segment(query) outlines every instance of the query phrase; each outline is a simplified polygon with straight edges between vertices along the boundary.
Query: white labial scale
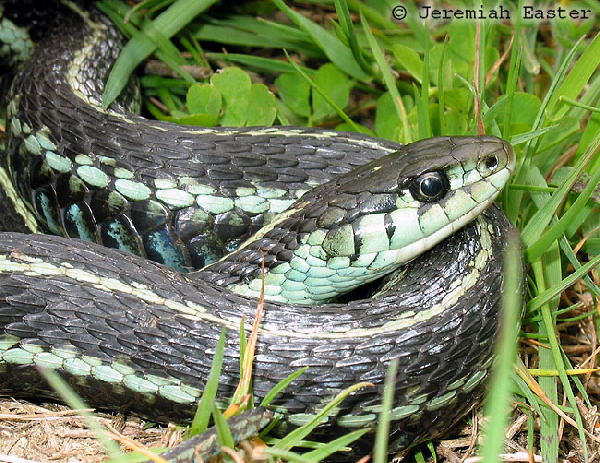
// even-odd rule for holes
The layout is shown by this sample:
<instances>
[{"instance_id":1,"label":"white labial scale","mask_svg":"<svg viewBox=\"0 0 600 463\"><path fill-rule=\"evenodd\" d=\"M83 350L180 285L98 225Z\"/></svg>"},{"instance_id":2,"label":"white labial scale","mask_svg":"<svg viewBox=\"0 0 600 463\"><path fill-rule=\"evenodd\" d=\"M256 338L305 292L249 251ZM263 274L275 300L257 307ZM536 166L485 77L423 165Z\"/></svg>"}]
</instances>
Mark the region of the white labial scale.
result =
<instances>
[{"instance_id":1,"label":"white labial scale","mask_svg":"<svg viewBox=\"0 0 600 463\"><path fill-rule=\"evenodd\" d=\"M437 231L448 225L450 221L446 215L444 209L440 204L435 203L427 210L419 215L419 223L423 237L428 237L432 235Z\"/></svg>"},{"instance_id":2,"label":"white labial scale","mask_svg":"<svg viewBox=\"0 0 600 463\"><path fill-rule=\"evenodd\" d=\"M386 231L385 224L385 214L369 214L360 218L359 227L360 231L360 247L359 251L361 254L366 253L372 253L389 250L389 242Z\"/></svg>"},{"instance_id":3,"label":"white labial scale","mask_svg":"<svg viewBox=\"0 0 600 463\"><path fill-rule=\"evenodd\" d=\"M444 203L444 210L448 219L452 222L456 220L467 211L477 206L478 201L476 201L468 194L463 190L458 190Z\"/></svg>"},{"instance_id":4,"label":"white labial scale","mask_svg":"<svg viewBox=\"0 0 600 463\"><path fill-rule=\"evenodd\" d=\"M471 196L476 202L481 203L488 200L492 196L497 193L497 189L494 186L487 182L479 182L476 184L471 186L470 191Z\"/></svg>"},{"instance_id":5,"label":"white labial scale","mask_svg":"<svg viewBox=\"0 0 600 463\"><path fill-rule=\"evenodd\" d=\"M497 173L488 177L487 176L487 181L495 187L498 192L504 187L510 176L510 172L505 168Z\"/></svg>"},{"instance_id":6,"label":"white labial scale","mask_svg":"<svg viewBox=\"0 0 600 463\"><path fill-rule=\"evenodd\" d=\"M404 207L395 210L389 214L395 228L395 229L390 241L390 247L393 249L400 249L410 244L423 238L423 234L419 224L419 213L418 208Z\"/></svg>"},{"instance_id":7,"label":"white labial scale","mask_svg":"<svg viewBox=\"0 0 600 463\"><path fill-rule=\"evenodd\" d=\"M480 182L482 179L481 175L477 169L472 169L465 173L466 174L463 181L463 185L471 185ZM458 190L459 188L455 189Z\"/></svg>"}]
</instances>

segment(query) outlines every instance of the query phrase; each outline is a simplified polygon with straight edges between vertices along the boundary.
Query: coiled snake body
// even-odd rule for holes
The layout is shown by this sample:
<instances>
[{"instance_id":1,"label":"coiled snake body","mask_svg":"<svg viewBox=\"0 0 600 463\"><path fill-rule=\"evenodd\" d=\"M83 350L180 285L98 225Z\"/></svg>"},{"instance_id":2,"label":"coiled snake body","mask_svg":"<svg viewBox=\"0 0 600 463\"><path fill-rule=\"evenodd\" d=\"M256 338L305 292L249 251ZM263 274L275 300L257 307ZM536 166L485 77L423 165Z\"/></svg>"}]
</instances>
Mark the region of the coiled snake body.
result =
<instances>
[{"instance_id":1,"label":"coiled snake body","mask_svg":"<svg viewBox=\"0 0 600 463\"><path fill-rule=\"evenodd\" d=\"M358 381L373 381L374 387L361 389L343 402L327 427L348 430L374 425L379 411L383 377L391 358L399 361L391 434L391 450L402 448L422 438L437 436L474 405L490 369L493 340L498 326L502 279L502 254L510 224L496 206L486 209L506 182L515 164L513 148L495 137L441 137L405 146L357 134L298 128L203 129L150 121L126 112L127 98L104 112L100 99L107 73L121 46L119 34L98 12L84 12L67 1L59 7L60 28L52 24L30 59L21 66L11 87L8 104L8 154L3 167L3 192L24 215L23 225L79 239L12 233L0 233L0 382L2 389L32 394L45 389L35 366L58 369L91 405L129 410L159 420L189 418L204 387L220 331L227 327L227 344L219 395L230 398L239 376L239 328L242 317L252 320L262 279L260 250L264 251L266 301L254 368L254 394L261 398L279 381L305 365L309 367L276 401L277 409L287 415L280 428L305 423L339 391ZM376 286L376 296L342 302L325 301L389 274L394 275ZM4 28L24 18L5 5ZM201 272L184 272L214 262ZM4 44L15 55L14 39Z\"/></svg>"}]
</instances>

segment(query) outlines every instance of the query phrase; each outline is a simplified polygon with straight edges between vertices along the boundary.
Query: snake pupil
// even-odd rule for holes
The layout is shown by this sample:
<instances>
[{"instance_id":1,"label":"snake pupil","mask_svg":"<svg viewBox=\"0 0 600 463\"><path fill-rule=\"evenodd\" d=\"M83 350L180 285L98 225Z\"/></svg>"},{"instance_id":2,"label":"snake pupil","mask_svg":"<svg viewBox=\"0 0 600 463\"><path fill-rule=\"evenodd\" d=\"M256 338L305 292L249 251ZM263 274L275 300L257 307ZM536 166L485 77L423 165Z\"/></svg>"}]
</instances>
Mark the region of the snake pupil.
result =
<instances>
[{"instance_id":1,"label":"snake pupil","mask_svg":"<svg viewBox=\"0 0 600 463\"><path fill-rule=\"evenodd\" d=\"M441 189L442 185L441 181L437 178L431 177L426 177L421 183L421 191L424 196L433 197L437 195Z\"/></svg>"},{"instance_id":2,"label":"snake pupil","mask_svg":"<svg viewBox=\"0 0 600 463\"><path fill-rule=\"evenodd\" d=\"M438 200L445 195L449 188L449 183L445 173L437 172L428 172L415 179L411 184L409 189L414 199L423 202L430 202Z\"/></svg>"}]
</instances>

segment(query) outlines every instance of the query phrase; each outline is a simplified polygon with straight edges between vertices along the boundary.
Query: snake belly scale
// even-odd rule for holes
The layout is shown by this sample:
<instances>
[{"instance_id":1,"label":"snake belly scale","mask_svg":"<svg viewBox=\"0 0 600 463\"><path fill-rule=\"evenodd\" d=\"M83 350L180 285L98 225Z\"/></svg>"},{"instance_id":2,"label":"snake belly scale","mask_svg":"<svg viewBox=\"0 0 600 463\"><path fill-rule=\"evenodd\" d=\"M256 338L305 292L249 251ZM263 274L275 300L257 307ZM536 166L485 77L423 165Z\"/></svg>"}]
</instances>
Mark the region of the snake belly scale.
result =
<instances>
[{"instance_id":1,"label":"snake belly scale","mask_svg":"<svg viewBox=\"0 0 600 463\"><path fill-rule=\"evenodd\" d=\"M184 420L191 416L209 372L216 341L225 326L228 336L219 394L223 401L232 394L239 376L238 332L242 317L253 318L263 250L267 296L254 369L254 394L260 399L280 380L302 367L309 367L275 402L277 410L286 414L278 429L303 424L341 390L361 380L375 383L345 400L324 428L330 432L372 426L376 421L386 367L393 358L399 361L389 449L401 449L422 438L437 436L471 408L481 395L492 361L492 345L498 327L502 280L502 255L511 225L493 201L514 170L514 150L496 137L441 137L404 146L358 134L289 127L226 129L203 129L150 121L129 112L136 100L127 96L104 112L99 101L108 71L122 44L118 32L96 11L82 11L76 4L63 1L47 27L60 33L39 33L32 57L18 68L7 103L8 147L1 174L3 193L24 216L25 227L73 238L0 232L0 389L28 394L48 393L36 366L58 369L91 405L132 411L157 420ZM378 280L374 297L327 301L373 280ZM3 22L15 30L30 18L5 1Z\"/></svg>"}]
</instances>

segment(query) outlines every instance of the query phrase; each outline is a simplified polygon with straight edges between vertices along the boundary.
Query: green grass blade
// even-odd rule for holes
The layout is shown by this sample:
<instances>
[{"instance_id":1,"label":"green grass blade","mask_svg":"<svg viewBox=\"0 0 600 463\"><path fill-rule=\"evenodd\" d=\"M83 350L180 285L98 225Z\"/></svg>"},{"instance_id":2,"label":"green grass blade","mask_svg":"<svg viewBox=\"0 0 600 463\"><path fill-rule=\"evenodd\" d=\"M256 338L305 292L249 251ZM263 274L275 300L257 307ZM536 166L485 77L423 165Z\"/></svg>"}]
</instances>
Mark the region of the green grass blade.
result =
<instances>
[{"instance_id":1,"label":"green grass blade","mask_svg":"<svg viewBox=\"0 0 600 463\"><path fill-rule=\"evenodd\" d=\"M215 349L215 355L211 367L210 373L192 423L191 430L191 435L195 435L205 431L208 427L213 404L216 396L224 355L225 333L225 329L223 329Z\"/></svg>"},{"instance_id":2,"label":"green grass blade","mask_svg":"<svg viewBox=\"0 0 600 463\"><path fill-rule=\"evenodd\" d=\"M283 461L295 463L314 463L309 460L304 458L303 455L293 452L271 447L266 449L266 454L273 456L275 461Z\"/></svg>"},{"instance_id":3,"label":"green grass blade","mask_svg":"<svg viewBox=\"0 0 600 463\"><path fill-rule=\"evenodd\" d=\"M279 449L288 450L295 446L319 425L327 419L329 413L351 393L364 387L373 386L371 383L366 382L362 382L354 385L337 394L335 398L329 403L316 415L307 423L301 427L294 430L275 444L274 447Z\"/></svg>"},{"instance_id":4,"label":"green grass blade","mask_svg":"<svg viewBox=\"0 0 600 463\"><path fill-rule=\"evenodd\" d=\"M277 7L310 36L316 45L320 47L328 58L337 66L342 70L354 78L362 81L368 80L368 76L361 68L355 59L350 49L344 45L341 41L320 26L312 22L300 14L291 9L281 0L273 0Z\"/></svg>"},{"instance_id":5,"label":"green grass blade","mask_svg":"<svg viewBox=\"0 0 600 463\"><path fill-rule=\"evenodd\" d=\"M517 146L521 144L526 143L543 135L544 134L549 132L557 128L561 127L561 124L556 124L554 125L548 126L538 130L531 131L514 136L509 139L509 143L514 146Z\"/></svg>"},{"instance_id":6,"label":"green grass blade","mask_svg":"<svg viewBox=\"0 0 600 463\"><path fill-rule=\"evenodd\" d=\"M423 67L421 89L420 95L415 95L415 100L417 103L419 126L419 134L421 139L431 137L432 135L429 108L429 92L430 88L429 71L429 64L430 46L431 48L430 40L426 40ZM429 22L427 22L427 31L429 34Z\"/></svg>"},{"instance_id":7,"label":"green grass blade","mask_svg":"<svg viewBox=\"0 0 600 463\"><path fill-rule=\"evenodd\" d=\"M239 335L240 343L239 341L240 363L240 381L243 377L243 367L245 354L248 342L247 341L247 337L245 331L245 319L243 316L240 320Z\"/></svg>"},{"instance_id":8,"label":"green grass blade","mask_svg":"<svg viewBox=\"0 0 600 463\"><path fill-rule=\"evenodd\" d=\"M272 59L256 56L232 53L223 53L207 52L206 57L213 60L227 60L251 67L258 70L262 70L275 73L292 72L296 69L289 63L274 59ZM308 75L312 75L315 71L307 67L297 65Z\"/></svg>"},{"instance_id":9,"label":"green grass blade","mask_svg":"<svg viewBox=\"0 0 600 463\"><path fill-rule=\"evenodd\" d=\"M320 462L332 454L340 451L347 447L351 443L362 437L366 433L371 430L367 428L354 431L336 439L317 449L302 455L303 459L314 462Z\"/></svg>"},{"instance_id":10,"label":"green grass blade","mask_svg":"<svg viewBox=\"0 0 600 463\"><path fill-rule=\"evenodd\" d=\"M600 144L600 135L589 149L587 155L581 158L565 181L553 194L550 200L540 208L528 222L521 233L521 238L524 244L528 249L541 239L541 238L534 241L535 237L541 236L542 232L550 222L551 219L580 174L591 157ZM531 260L540 255L538 243L538 247L534 249L535 253L527 254ZM589 192L587 200L593 189L593 187ZM560 232L555 238L559 236Z\"/></svg>"},{"instance_id":11,"label":"green grass blade","mask_svg":"<svg viewBox=\"0 0 600 463\"><path fill-rule=\"evenodd\" d=\"M438 135L444 134L446 125L445 122L445 106L444 83L444 69L446 61L446 54L448 42L448 36L446 35L445 37L439 64L438 69L438 113L440 132Z\"/></svg>"},{"instance_id":12,"label":"green grass blade","mask_svg":"<svg viewBox=\"0 0 600 463\"><path fill-rule=\"evenodd\" d=\"M393 99L398 117L402 122L404 135L400 142L405 143L410 143L412 140L409 129L408 117L401 98L397 88L395 80L388 66L381 48L378 44L365 17L361 15L361 23L375 59L382 73L384 82Z\"/></svg>"},{"instance_id":13,"label":"green grass blade","mask_svg":"<svg viewBox=\"0 0 600 463\"><path fill-rule=\"evenodd\" d=\"M382 410L379 417L375 440L373 455L373 463L386 463L388 454L388 440L390 424L390 412L393 406L396 379L398 363L398 359L393 359L390 363L387 370L384 382L384 390L382 404Z\"/></svg>"},{"instance_id":14,"label":"green grass blade","mask_svg":"<svg viewBox=\"0 0 600 463\"><path fill-rule=\"evenodd\" d=\"M103 95L103 105L106 109L116 98L127 83L134 69L156 49L156 44L141 30L126 45L121 52L109 76ZM166 37L171 37L192 20L195 16L204 11L217 0L178 0L154 20L154 28L162 33Z\"/></svg>"},{"instance_id":15,"label":"green grass blade","mask_svg":"<svg viewBox=\"0 0 600 463\"><path fill-rule=\"evenodd\" d=\"M218 409L213 402L212 407L212 414L215 424L216 431L221 445L232 449L236 446L230 429L224 416Z\"/></svg>"},{"instance_id":16,"label":"green grass blade","mask_svg":"<svg viewBox=\"0 0 600 463\"><path fill-rule=\"evenodd\" d=\"M274 398L288 386L291 382L297 378L308 369L308 367L304 367L291 374L286 378L278 382L265 396L260 405L265 406L269 405Z\"/></svg>"},{"instance_id":17,"label":"green grass blade","mask_svg":"<svg viewBox=\"0 0 600 463\"><path fill-rule=\"evenodd\" d=\"M494 369L491 380L493 386L493 393L489 395L485 407L485 415L490 417L486 428L482 453L483 461L492 463L499 460L498 456L503 448L506 424L508 416L507 412L510 399L512 382L511 377L517 349L517 329L522 310L522 302L523 289L522 285L523 267L520 242L516 235L510 235L508 248L504 260L504 281L502 305L503 309L503 318L502 331L498 342L495 347L495 358Z\"/></svg>"},{"instance_id":18,"label":"green grass blade","mask_svg":"<svg viewBox=\"0 0 600 463\"><path fill-rule=\"evenodd\" d=\"M589 199L595 188L600 183L600 169L597 169L593 174L590 182L567 211L563 215L556 224L544 232L541 237L527 248L527 256L530 261L537 259L551 243L555 242L566 229L573 224L575 218L583 208ZM596 139L585 156L580 159L579 168L574 170L570 178L575 174L575 178L595 153L600 145L600 134ZM557 193L564 187L561 186L553 195L556 204L564 197ZM539 236L527 233L527 241L523 240L526 245L529 242L532 236ZM566 183L570 189L575 181ZM547 224L550 221L545 218L541 220ZM532 224L531 229L539 228Z\"/></svg>"},{"instance_id":19,"label":"green grass blade","mask_svg":"<svg viewBox=\"0 0 600 463\"><path fill-rule=\"evenodd\" d=\"M587 44L585 51L575 64L560 86L553 94L548 104L547 110L550 114L554 109L553 119L557 120L563 117L569 109L569 105L565 104L564 98L573 101L580 94L583 89L589 82L591 76L600 64L600 34L597 34L591 43Z\"/></svg>"},{"instance_id":20,"label":"green grass blade","mask_svg":"<svg viewBox=\"0 0 600 463\"><path fill-rule=\"evenodd\" d=\"M370 73L370 69L368 64L363 57L363 53L359 45L353 23L352 23L346 0L335 0L335 6L340 24L346 36L349 46L356 61L364 72Z\"/></svg>"},{"instance_id":21,"label":"green grass blade","mask_svg":"<svg viewBox=\"0 0 600 463\"><path fill-rule=\"evenodd\" d=\"M595 256L595 257L562 280L560 283L541 292L535 297L528 302L527 307L528 312L539 309L544 304L553 298L557 296L566 289L574 284L578 280L580 279L600 264L600 255Z\"/></svg>"}]
</instances>

